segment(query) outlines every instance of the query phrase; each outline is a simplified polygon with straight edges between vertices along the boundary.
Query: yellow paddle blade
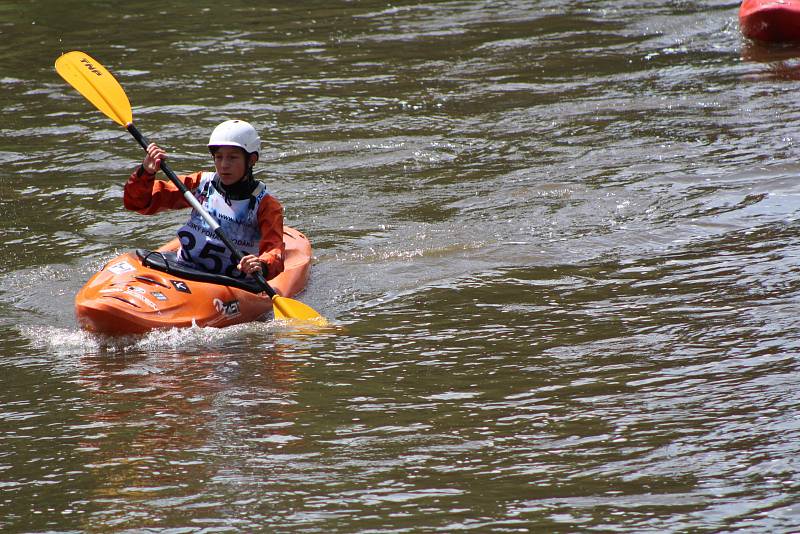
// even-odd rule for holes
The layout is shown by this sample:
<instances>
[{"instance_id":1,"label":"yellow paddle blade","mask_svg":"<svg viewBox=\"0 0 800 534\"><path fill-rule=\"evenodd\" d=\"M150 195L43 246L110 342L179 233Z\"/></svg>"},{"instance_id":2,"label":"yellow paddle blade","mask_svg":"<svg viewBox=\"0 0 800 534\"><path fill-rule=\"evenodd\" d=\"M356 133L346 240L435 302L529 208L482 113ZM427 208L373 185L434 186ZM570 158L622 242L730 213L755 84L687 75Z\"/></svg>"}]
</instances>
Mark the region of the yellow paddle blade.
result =
<instances>
[{"instance_id":1,"label":"yellow paddle blade","mask_svg":"<svg viewBox=\"0 0 800 534\"><path fill-rule=\"evenodd\" d=\"M327 321L317 312L313 308L298 301L288 298L276 295L272 297L273 309L273 313L276 319L281 319L298 320L306 322L312 322L320 326L327 326Z\"/></svg>"},{"instance_id":2,"label":"yellow paddle blade","mask_svg":"<svg viewBox=\"0 0 800 534\"><path fill-rule=\"evenodd\" d=\"M126 94L115 78L97 61L85 53L78 51L73 51L60 56L55 63L55 67L58 74L108 117L124 127L132 122L132 112L130 103Z\"/></svg>"}]
</instances>

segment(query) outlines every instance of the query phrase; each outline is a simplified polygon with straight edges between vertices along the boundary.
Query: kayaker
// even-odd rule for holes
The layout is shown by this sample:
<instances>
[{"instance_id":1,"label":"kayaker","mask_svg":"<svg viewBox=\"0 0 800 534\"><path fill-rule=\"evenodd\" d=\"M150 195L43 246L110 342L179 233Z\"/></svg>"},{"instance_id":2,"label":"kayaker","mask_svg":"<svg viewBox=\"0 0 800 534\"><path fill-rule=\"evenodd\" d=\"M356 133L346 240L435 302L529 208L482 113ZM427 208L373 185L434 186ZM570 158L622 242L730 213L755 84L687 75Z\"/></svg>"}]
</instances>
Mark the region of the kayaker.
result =
<instances>
[{"instance_id":1,"label":"kayaker","mask_svg":"<svg viewBox=\"0 0 800 534\"><path fill-rule=\"evenodd\" d=\"M177 232L181 244L177 257L182 263L210 272L235 277L242 277L260 270L268 281L282 272L285 249L283 238L283 209L278 200L269 193L265 185L253 177L253 167L259 158L261 145L260 138L253 126L243 120L229 120L220 124L212 131L208 143L216 172L196 172L179 178L220 225L224 232L245 256L237 264L226 246L209 228L200 215L194 209L186 223ZM155 144L149 144L144 160L131 175L124 188L124 205L127 209L147 215L170 209L188 208L189 204L178 189L170 181L156 180L155 176L167 156L166 152Z\"/></svg>"}]
</instances>

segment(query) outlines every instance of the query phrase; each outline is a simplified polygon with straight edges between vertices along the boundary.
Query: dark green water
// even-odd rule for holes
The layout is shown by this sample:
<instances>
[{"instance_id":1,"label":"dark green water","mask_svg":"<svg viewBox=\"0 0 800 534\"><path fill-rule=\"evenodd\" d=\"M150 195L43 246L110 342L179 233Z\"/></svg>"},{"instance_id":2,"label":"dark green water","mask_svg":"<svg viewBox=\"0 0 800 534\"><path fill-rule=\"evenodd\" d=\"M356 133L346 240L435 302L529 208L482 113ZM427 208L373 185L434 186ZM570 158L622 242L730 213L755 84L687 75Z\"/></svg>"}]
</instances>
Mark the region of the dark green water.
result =
<instances>
[{"instance_id":1,"label":"dark green water","mask_svg":"<svg viewBox=\"0 0 800 534\"><path fill-rule=\"evenodd\" d=\"M800 126L800 48L763 49L741 40L735 2L570 1L336 2L31 2L0 2L0 343L0 530L11 532L793 532L800 529L800 445L797 310L800 303L800 191L796 136ZM266 143L260 176L285 206L287 222L311 237L316 257L310 286L300 298L333 321L335 329L307 333L272 324L162 332L137 339L104 340L78 330L73 314L73 295L105 261L132 247L154 247L169 239L187 213L145 217L122 210L122 184L143 155L133 140L61 80L52 66L59 54L76 49L90 53L115 74L131 99L138 128L169 150L178 173L210 168L205 142L214 124L235 116L255 123Z\"/></svg>"}]
</instances>

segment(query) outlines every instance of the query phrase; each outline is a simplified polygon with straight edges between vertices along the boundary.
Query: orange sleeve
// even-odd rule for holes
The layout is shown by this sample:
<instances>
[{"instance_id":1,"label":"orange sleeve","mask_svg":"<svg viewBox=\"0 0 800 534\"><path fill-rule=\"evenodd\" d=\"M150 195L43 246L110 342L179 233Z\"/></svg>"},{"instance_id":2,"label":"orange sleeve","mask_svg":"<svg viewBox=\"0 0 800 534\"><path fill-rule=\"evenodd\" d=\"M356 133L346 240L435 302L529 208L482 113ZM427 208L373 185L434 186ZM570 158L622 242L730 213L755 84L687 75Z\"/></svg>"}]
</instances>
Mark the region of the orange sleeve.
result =
<instances>
[{"instance_id":1,"label":"orange sleeve","mask_svg":"<svg viewBox=\"0 0 800 534\"><path fill-rule=\"evenodd\" d=\"M267 266L265 276L268 281L284 271L285 244L283 240L283 209L279 201L270 195L266 195L259 204L257 213L261 234L259 245L259 260Z\"/></svg>"},{"instance_id":2,"label":"orange sleeve","mask_svg":"<svg viewBox=\"0 0 800 534\"><path fill-rule=\"evenodd\" d=\"M150 215L164 210L184 208L190 206L178 188L169 181L156 180L154 175L146 173L140 166L131 175L124 187L123 203L126 209L146 215ZM202 172L198 172L188 175L178 177L189 190L193 190L199 184Z\"/></svg>"}]
</instances>

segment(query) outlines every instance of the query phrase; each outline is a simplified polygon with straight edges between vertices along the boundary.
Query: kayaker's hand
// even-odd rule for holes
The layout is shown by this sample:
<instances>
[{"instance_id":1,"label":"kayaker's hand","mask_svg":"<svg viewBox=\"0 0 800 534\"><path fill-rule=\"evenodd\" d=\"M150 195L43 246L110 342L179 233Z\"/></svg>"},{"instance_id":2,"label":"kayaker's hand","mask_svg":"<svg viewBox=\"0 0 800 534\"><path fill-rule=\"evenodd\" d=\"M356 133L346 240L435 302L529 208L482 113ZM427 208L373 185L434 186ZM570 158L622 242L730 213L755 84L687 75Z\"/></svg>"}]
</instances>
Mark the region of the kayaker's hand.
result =
<instances>
[{"instance_id":1,"label":"kayaker's hand","mask_svg":"<svg viewBox=\"0 0 800 534\"><path fill-rule=\"evenodd\" d=\"M254 272L258 272L262 271L262 266L260 260L254 255L245 255L239 263L237 267L240 271L246 274L251 274Z\"/></svg>"},{"instance_id":2,"label":"kayaker's hand","mask_svg":"<svg viewBox=\"0 0 800 534\"><path fill-rule=\"evenodd\" d=\"M147 153L143 161L142 166L145 172L152 175L156 174L161 167L161 161L167 158L166 152L154 143L151 143L147 149Z\"/></svg>"}]
</instances>

